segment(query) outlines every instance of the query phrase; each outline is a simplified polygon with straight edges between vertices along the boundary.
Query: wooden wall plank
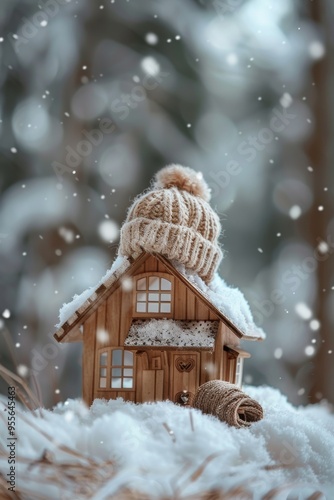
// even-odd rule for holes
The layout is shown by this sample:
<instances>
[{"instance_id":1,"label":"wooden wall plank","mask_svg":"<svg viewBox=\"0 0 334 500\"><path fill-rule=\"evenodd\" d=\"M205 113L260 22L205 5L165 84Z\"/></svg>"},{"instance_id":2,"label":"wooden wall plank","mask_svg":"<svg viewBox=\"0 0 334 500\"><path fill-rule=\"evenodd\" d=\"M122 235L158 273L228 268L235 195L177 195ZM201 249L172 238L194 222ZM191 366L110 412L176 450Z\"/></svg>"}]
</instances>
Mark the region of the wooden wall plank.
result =
<instances>
[{"instance_id":1,"label":"wooden wall plank","mask_svg":"<svg viewBox=\"0 0 334 500\"><path fill-rule=\"evenodd\" d=\"M110 346L110 341L109 334L106 328L106 311L107 303L105 300L99 307L96 312L97 313L96 332L96 349L103 347Z\"/></svg>"},{"instance_id":2,"label":"wooden wall plank","mask_svg":"<svg viewBox=\"0 0 334 500\"><path fill-rule=\"evenodd\" d=\"M121 315L120 328L119 345L124 347L124 342L128 334L129 330L131 326L133 310L133 294L132 290L122 290L121 303Z\"/></svg>"},{"instance_id":3,"label":"wooden wall plank","mask_svg":"<svg viewBox=\"0 0 334 500\"><path fill-rule=\"evenodd\" d=\"M230 353L225 350L223 352L224 365L223 368L223 379L231 383L235 383L236 360L236 357L235 357Z\"/></svg>"},{"instance_id":4,"label":"wooden wall plank","mask_svg":"<svg viewBox=\"0 0 334 500\"><path fill-rule=\"evenodd\" d=\"M135 392L133 391L118 391L116 397L122 397L124 401L134 401L135 399Z\"/></svg>"},{"instance_id":5,"label":"wooden wall plank","mask_svg":"<svg viewBox=\"0 0 334 500\"><path fill-rule=\"evenodd\" d=\"M155 401L162 401L163 399L163 387L164 371L162 370L155 370L155 376L156 374L155 381Z\"/></svg>"},{"instance_id":6,"label":"wooden wall plank","mask_svg":"<svg viewBox=\"0 0 334 500\"><path fill-rule=\"evenodd\" d=\"M208 310L210 311L209 314L209 319L212 320L220 320L220 319L212 310Z\"/></svg>"},{"instance_id":7,"label":"wooden wall plank","mask_svg":"<svg viewBox=\"0 0 334 500\"><path fill-rule=\"evenodd\" d=\"M216 372L216 378L219 380L223 379L223 363L224 359L223 355L224 339L225 326L221 321L218 328L218 330L215 341L215 350L214 357Z\"/></svg>"},{"instance_id":8,"label":"wooden wall plank","mask_svg":"<svg viewBox=\"0 0 334 500\"><path fill-rule=\"evenodd\" d=\"M83 351L82 374L83 398L87 405L90 406L94 398L94 378L96 339L96 321L97 315L95 311L86 321L83 327L84 331L83 338Z\"/></svg>"},{"instance_id":9,"label":"wooden wall plank","mask_svg":"<svg viewBox=\"0 0 334 500\"><path fill-rule=\"evenodd\" d=\"M187 302L186 289L185 285L179 280L176 278L174 282L174 316L176 320L186 320L187 316L187 311L186 306Z\"/></svg>"},{"instance_id":10,"label":"wooden wall plank","mask_svg":"<svg viewBox=\"0 0 334 500\"><path fill-rule=\"evenodd\" d=\"M170 398L170 366L171 354L165 351L163 352L162 353L162 367L164 371L163 392L163 397L165 400Z\"/></svg>"},{"instance_id":11,"label":"wooden wall plank","mask_svg":"<svg viewBox=\"0 0 334 500\"><path fill-rule=\"evenodd\" d=\"M158 272L167 273L169 274L169 271L168 270L162 262L158 261L157 260L158 264Z\"/></svg>"},{"instance_id":12,"label":"wooden wall plank","mask_svg":"<svg viewBox=\"0 0 334 500\"><path fill-rule=\"evenodd\" d=\"M120 317L121 315L121 290L119 287L113 294L109 296L107 300L106 311L106 329L109 335L110 342L108 346L118 346L119 344Z\"/></svg>"},{"instance_id":13,"label":"wooden wall plank","mask_svg":"<svg viewBox=\"0 0 334 500\"><path fill-rule=\"evenodd\" d=\"M201 351L200 355L201 359L200 364L201 362L200 371L200 380L199 384L201 385L211 380L215 380L216 378L216 371L214 363L214 355L212 351Z\"/></svg>"},{"instance_id":14,"label":"wooden wall plank","mask_svg":"<svg viewBox=\"0 0 334 500\"><path fill-rule=\"evenodd\" d=\"M135 402L135 392L133 391L129 392L127 392L127 400L130 401Z\"/></svg>"},{"instance_id":15,"label":"wooden wall plank","mask_svg":"<svg viewBox=\"0 0 334 500\"><path fill-rule=\"evenodd\" d=\"M195 295L191 290L187 289L186 292L186 319L191 321L195 319L195 299L196 299Z\"/></svg>"},{"instance_id":16,"label":"wooden wall plank","mask_svg":"<svg viewBox=\"0 0 334 500\"><path fill-rule=\"evenodd\" d=\"M221 326L223 334L223 344L237 347L241 344L239 339L228 326L221 322Z\"/></svg>"},{"instance_id":17,"label":"wooden wall plank","mask_svg":"<svg viewBox=\"0 0 334 500\"><path fill-rule=\"evenodd\" d=\"M195 319L198 320L205 321L210 319L210 311L208 307L197 297L195 299Z\"/></svg>"},{"instance_id":18,"label":"wooden wall plank","mask_svg":"<svg viewBox=\"0 0 334 500\"><path fill-rule=\"evenodd\" d=\"M153 370L143 370L143 376L142 374L143 379L142 384L142 402L149 402L154 401L155 393L155 371Z\"/></svg>"},{"instance_id":19,"label":"wooden wall plank","mask_svg":"<svg viewBox=\"0 0 334 500\"><path fill-rule=\"evenodd\" d=\"M137 269L136 270L136 271L134 275L145 273L145 264L143 264Z\"/></svg>"},{"instance_id":20,"label":"wooden wall plank","mask_svg":"<svg viewBox=\"0 0 334 500\"><path fill-rule=\"evenodd\" d=\"M103 391L101 390L96 392L96 396L97 398L109 400L110 399L116 399L117 397L117 392L115 391Z\"/></svg>"},{"instance_id":21,"label":"wooden wall plank","mask_svg":"<svg viewBox=\"0 0 334 500\"><path fill-rule=\"evenodd\" d=\"M145 262L144 264L145 270L144 272L157 272L158 270L158 262L156 258L151 255ZM140 273L135 273L138 274Z\"/></svg>"},{"instance_id":22,"label":"wooden wall plank","mask_svg":"<svg viewBox=\"0 0 334 500\"><path fill-rule=\"evenodd\" d=\"M147 353L143 351L139 352L137 352L136 357L136 367L135 388L136 388L135 395L136 395L135 400L138 404L142 402L142 395L143 375L143 371L148 369L149 366Z\"/></svg>"}]
</instances>

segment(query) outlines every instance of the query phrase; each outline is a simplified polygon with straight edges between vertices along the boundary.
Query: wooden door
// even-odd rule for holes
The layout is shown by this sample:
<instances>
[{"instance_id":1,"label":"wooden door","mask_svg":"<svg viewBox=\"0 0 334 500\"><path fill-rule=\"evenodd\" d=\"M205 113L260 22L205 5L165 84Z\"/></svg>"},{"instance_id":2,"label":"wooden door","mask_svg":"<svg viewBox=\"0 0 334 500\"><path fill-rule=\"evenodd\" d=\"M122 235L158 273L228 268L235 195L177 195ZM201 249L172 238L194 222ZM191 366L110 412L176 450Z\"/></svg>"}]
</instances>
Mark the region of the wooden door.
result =
<instances>
[{"instance_id":1,"label":"wooden door","mask_svg":"<svg viewBox=\"0 0 334 500\"><path fill-rule=\"evenodd\" d=\"M164 373L161 369L143 370L142 381L142 402L162 401L163 397L163 377Z\"/></svg>"},{"instance_id":2,"label":"wooden door","mask_svg":"<svg viewBox=\"0 0 334 500\"><path fill-rule=\"evenodd\" d=\"M171 353L171 365L170 369L171 377L171 388L170 399L175 402L184 405L191 404L196 391L199 385L200 363L200 355L196 352L188 352L180 351Z\"/></svg>"}]
</instances>

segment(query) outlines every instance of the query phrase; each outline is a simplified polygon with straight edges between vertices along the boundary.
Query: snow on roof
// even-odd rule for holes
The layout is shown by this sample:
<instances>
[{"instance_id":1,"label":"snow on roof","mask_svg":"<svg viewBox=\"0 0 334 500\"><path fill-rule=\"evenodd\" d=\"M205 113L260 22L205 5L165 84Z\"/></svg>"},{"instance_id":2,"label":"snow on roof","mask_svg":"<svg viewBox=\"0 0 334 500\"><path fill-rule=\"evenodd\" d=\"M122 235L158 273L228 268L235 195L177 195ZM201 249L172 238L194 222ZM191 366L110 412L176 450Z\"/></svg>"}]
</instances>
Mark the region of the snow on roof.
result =
<instances>
[{"instance_id":1,"label":"snow on roof","mask_svg":"<svg viewBox=\"0 0 334 500\"><path fill-rule=\"evenodd\" d=\"M173 267L180 273L205 297L244 334L245 337L250 337L264 339L265 337L263 330L255 325L249 305L241 291L237 288L230 288L221 277L216 273L211 283L208 285L195 273L185 268L185 266L175 261L171 261ZM79 308L81 314L86 307L88 307L95 298L94 292L103 284L108 287L131 266L130 262L126 257L118 256L111 267L95 287L90 287L79 295L75 295L72 301L62 306L59 313L59 323L55 326L59 328L74 315Z\"/></svg>"},{"instance_id":2,"label":"snow on roof","mask_svg":"<svg viewBox=\"0 0 334 500\"><path fill-rule=\"evenodd\" d=\"M172 265L195 287L221 312L246 336L255 337L262 339L266 337L265 332L260 328L255 325L251 311L248 303L242 292L237 288L229 287L223 279L216 272L213 279L208 285L195 273L176 261L172 261Z\"/></svg>"},{"instance_id":3,"label":"snow on roof","mask_svg":"<svg viewBox=\"0 0 334 500\"><path fill-rule=\"evenodd\" d=\"M218 330L219 321L178 321L167 319L152 319L150 320L134 320L132 324L125 342L125 346L153 346L194 347L202 347L213 348L216 335Z\"/></svg>"},{"instance_id":4,"label":"snow on roof","mask_svg":"<svg viewBox=\"0 0 334 500\"><path fill-rule=\"evenodd\" d=\"M118 256L113 263L111 267L95 286L89 288L85 290L79 295L74 295L73 299L68 303L63 304L59 312L59 321L55 328L60 328L77 310L83 306L86 302L102 284L106 284L106 282L111 279L116 271L120 271L115 278L126 270L130 266L130 262L126 257ZM108 283L109 285L112 283Z\"/></svg>"}]
</instances>

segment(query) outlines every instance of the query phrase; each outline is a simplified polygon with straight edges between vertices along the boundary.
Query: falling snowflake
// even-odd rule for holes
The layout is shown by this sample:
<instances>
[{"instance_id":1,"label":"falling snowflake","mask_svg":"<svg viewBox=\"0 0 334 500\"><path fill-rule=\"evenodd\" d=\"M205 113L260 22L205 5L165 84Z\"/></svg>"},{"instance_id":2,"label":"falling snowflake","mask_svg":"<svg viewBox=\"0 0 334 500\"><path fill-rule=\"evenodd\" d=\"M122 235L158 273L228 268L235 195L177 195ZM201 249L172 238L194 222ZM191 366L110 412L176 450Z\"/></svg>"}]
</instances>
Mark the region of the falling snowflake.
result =
<instances>
[{"instance_id":1,"label":"falling snowflake","mask_svg":"<svg viewBox=\"0 0 334 500\"><path fill-rule=\"evenodd\" d=\"M300 207L301 206L295 205L290 208L289 213L290 217L294 220L298 219L301 216L302 212L302 211Z\"/></svg>"},{"instance_id":2,"label":"falling snowflake","mask_svg":"<svg viewBox=\"0 0 334 500\"><path fill-rule=\"evenodd\" d=\"M104 241L111 242L119 238L119 227L117 223L111 220L104 220L99 224L98 229L98 233L99 235Z\"/></svg>"},{"instance_id":3,"label":"falling snowflake","mask_svg":"<svg viewBox=\"0 0 334 500\"><path fill-rule=\"evenodd\" d=\"M312 317L312 312L310 308L304 302L300 302L295 305L295 310L298 315L303 319L308 320Z\"/></svg>"},{"instance_id":4,"label":"falling snowflake","mask_svg":"<svg viewBox=\"0 0 334 500\"><path fill-rule=\"evenodd\" d=\"M292 105L293 100L292 96L289 93L285 92L282 96L280 100L280 103L282 107L287 108Z\"/></svg>"},{"instance_id":5,"label":"falling snowflake","mask_svg":"<svg viewBox=\"0 0 334 500\"><path fill-rule=\"evenodd\" d=\"M227 55L226 60L229 65L233 66L237 64L238 62L238 58L236 54L235 53L231 53Z\"/></svg>"},{"instance_id":6,"label":"falling snowflake","mask_svg":"<svg viewBox=\"0 0 334 500\"><path fill-rule=\"evenodd\" d=\"M317 248L318 248L318 250L321 254L325 254L329 251L329 247L328 243L324 241L320 241Z\"/></svg>"},{"instance_id":7,"label":"falling snowflake","mask_svg":"<svg viewBox=\"0 0 334 500\"><path fill-rule=\"evenodd\" d=\"M141 66L145 73L149 75L153 76L157 75L160 71L160 66L159 64L155 58L151 56L148 56L143 58L141 62Z\"/></svg>"},{"instance_id":8,"label":"falling snowflake","mask_svg":"<svg viewBox=\"0 0 334 500\"><path fill-rule=\"evenodd\" d=\"M315 319L312 319L309 324L309 325L311 329L311 330L315 331L319 330L320 326L321 325L319 320Z\"/></svg>"},{"instance_id":9,"label":"falling snowflake","mask_svg":"<svg viewBox=\"0 0 334 500\"><path fill-rule=\"evenodd\" d=\"M306 346L305 350L305 354L310 357L314 355L315 353L315 348L313 346L309 345L310 346Z\"/></svg>"},{"instance_id":10,"label":"falling snowflake","mask_svg":"<svg viewBox=\"0 0 334 500\"><path fill-rule=\"evenodd\" d=\"M155 33L151 32L150 32L145 35L145 41L150 45L156 45L158 42L158 37Z\"/></svg>"},{"instance_id":11,"label":"falling snowflake","mask_svg":"<svg viewBox=\"0 0 334 500\"><path fill-rule=\"evenodd\" d=\"M325 52L325 48L322 42L315 40L309 45L309 52L312 58L316 60L321 58L324 56Z\"/></svg>"},{"instance_id":12,"label":"falling snowflake","mask_svg":"<svg viewBox=\"0 0 334 500\"><path fill-rule=\"evenodd\" d=\"M99 328L97 331L97 338L100 343L105 343L109 341L109 335L108 331L107 331L103 329Z\"/></svg>"},{"instance_id":13,"label":"falling snowflake","mask_svg":"<svg viewBox=\"0 0 334 500\"><path fill-rule=\"evenodd\" d=\"M276 348L274 351L274 356L276 359L280 359L282 357L283 353L283 352L282 348Z\"/></svg>"},{"instance_id":14,"label":"falling snowflake","mask_svg":"<svg viewBox=\"0 0 334 500\"><path fill-rule=\"evenodd\" d=\"M17 367L17 372L19 376L23 378L27 377L29 370L27 366L22 364L19 364Z\"/></svg>"}]
</instances>

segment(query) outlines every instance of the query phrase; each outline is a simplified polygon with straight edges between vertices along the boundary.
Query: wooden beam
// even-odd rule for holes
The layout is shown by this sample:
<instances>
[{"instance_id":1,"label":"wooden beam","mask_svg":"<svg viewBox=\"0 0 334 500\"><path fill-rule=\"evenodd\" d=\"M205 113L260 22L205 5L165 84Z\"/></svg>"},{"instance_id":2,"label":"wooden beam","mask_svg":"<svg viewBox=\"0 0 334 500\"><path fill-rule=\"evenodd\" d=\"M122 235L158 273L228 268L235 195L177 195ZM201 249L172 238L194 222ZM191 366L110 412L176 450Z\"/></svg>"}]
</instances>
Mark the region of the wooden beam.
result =
<instances>
[{"instance_id":1,"label":"wooden beam","mask_svg":"<svg viewBox=\"0 0 334 500\"><path fill-rule=\"evenodd\" d=\"M83 350L82 373L83 395L83 399L89 407L92 403L94 395L95 352L96 340L96 312L94 312L87 320L84 325L83 342Z\"/></svg>"}]
</instances>

